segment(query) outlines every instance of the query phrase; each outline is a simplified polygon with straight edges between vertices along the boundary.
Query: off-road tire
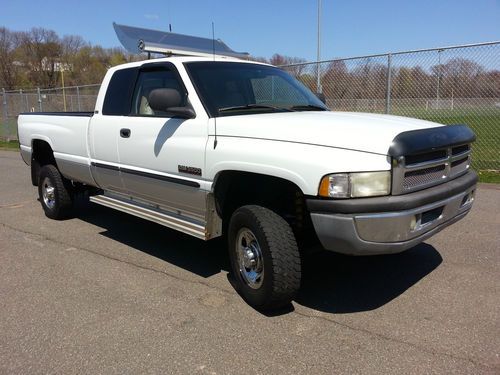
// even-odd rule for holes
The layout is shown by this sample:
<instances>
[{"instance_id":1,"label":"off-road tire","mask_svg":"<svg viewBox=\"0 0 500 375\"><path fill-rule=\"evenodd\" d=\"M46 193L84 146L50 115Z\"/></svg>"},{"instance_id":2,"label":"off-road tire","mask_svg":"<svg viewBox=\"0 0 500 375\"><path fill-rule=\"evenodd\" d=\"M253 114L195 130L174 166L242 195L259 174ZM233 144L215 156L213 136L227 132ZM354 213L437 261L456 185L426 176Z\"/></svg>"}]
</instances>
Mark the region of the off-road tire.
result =
<instances>
[{"instance_id":1,"label":"off-road tire","mask_svg":"<svg viewBox=\"0 0 500 375\"><path fill-rule=\"evenodd\" d=\"M46 216L52 219L60 220L69 217L72 211L73 205L73 195L71 183L63 177L55 166L51 165L45 165L40 169L38 186L39 198L41 204ZM44 199L43 193L44 185L47 179L54 188L53 199L53 205L51 206L47 205Z\"/></svg>"},{"instance_id":2,"label":"off-road tire","mask_svg":"<svg viewBox=\"0 0 500 375\"><path fill-rule=\"evenodd\" d=\"M232 273L235 283L235 287L239 293L250 305L259 310L268 310L281 308L289 305L300 288L301 276L301 258L293 232L289 224L281 217L272 211L264 207L253 205L247 205L237 209L231 217L228 228L228 247ZM250 287L241 273L237 253L237 236L242 228L250 230L254 235L261 249L264 272L261 285L256 289Z\"/></svg>"}]
</instances>

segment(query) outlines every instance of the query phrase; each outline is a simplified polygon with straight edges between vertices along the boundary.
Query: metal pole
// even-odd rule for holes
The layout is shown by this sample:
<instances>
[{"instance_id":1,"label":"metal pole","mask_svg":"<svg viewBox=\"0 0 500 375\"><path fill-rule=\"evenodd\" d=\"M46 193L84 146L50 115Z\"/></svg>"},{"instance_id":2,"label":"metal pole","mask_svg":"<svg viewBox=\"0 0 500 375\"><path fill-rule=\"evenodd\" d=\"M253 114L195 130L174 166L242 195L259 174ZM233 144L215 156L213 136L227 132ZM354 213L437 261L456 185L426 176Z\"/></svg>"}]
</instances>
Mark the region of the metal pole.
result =
<instances>
[{"instance_id":1,"label":"metal pole","mask_svg":"<svg viewBox=\"0 0 500 375\"><path fill-rule=\"evenodd\" d=\"M392 79L392 72L391 67L392 57L391 53L388 54L387 71L387 79L386 100L386 114L390 114L391 112L391 99Z\"/></svg>"},{"instance_id":2,"label":"metal pole","mask_svg":"<svg viewBox=\"0 0 500 375\"><path fill-rule=\"evenodd\" d=\"M441 65L441 54L442 50L438 50L438 65L437 80L436 99L436 109L439 109L440 107L440 85Z\"/></svg>"},{"instance_id":3,"label":"metal pole","mask_svg":"<svg viewBox=\"0 0 500 375\"><path fill-rule=\"evenodd\" d=\"M3 101L2 99L3 105L3 118L6 123L7 121L8 112L7 109L7 100L6 93L4 88L2 88L2 93Z\"/></svg>"},{"instance_id":4,"label":"metal pole","mask_svg":"<svg viewBox=\"0 0 500 375\"><path fill-rule=\"evenodd\" d=\"M43 111L42 106L41 92L39 87L37 87L37 94L38 98L39 110L41 112Z\"/></svg>"},{"instance_id":5,"label":"metal pole","mask_svg":"<svg viewBox=\"0 0 500 375\"><path fill-rule=\"evenodd\" d=\"M321 50L320 45L321 47L321 0L318 0L318 12L317 16L318 18L317 27L318 25L317 34L317 86L317 91L318 93L322 93L321 79L320 74L320 66L319 62L321 59Z\"/></svg>"},{"instance_id":6,"label":"metal pole","mask_svg":"<svg viewBox=\"0 0 500 375\"><path fill-rule=\"evenodd\" d=\"M65 91L64 78L63 69L61 65L61 76L62 86L63 100L64 112L68 111L67 110L66 99Z\"/></svg>"},{"instance_id":7,"label":"metal pole","mask_svg":"<svg viewBox=\"0 0 500 375\"><path fill-rule=\"evenodd\" d=\"M77 99L78 111L81 111L81 107L80 94L79 86L77 86L76 89L77 95Z\"/></svg>"},{"instance_id":8,"label":"metal pole","mask_svg":"<svg viewBox=\"0 0 500 375\"><path fill-rule=\"evenodd\" d=\"M20 96L19 105L19 111L22 112L23 102L23 93L21 88L19 91Z\"/></svg>"}]
</instances>

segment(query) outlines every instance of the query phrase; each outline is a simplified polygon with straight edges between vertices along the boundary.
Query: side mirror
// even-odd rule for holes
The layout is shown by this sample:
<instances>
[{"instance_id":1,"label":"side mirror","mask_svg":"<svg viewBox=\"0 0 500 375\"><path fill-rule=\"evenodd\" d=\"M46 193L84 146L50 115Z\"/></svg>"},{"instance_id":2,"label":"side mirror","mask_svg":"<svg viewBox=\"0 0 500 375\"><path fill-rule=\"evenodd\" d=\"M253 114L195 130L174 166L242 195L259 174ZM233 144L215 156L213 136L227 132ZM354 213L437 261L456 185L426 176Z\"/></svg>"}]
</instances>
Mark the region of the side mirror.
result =
<instances>
[{"instance_id":1,"label":"side mirror","mask_svg":"<svg viewBox=\"0 0 500 375\"><path fill-rule=\"evenodd\" d=\"M149 106L156 111L167 112L175 116L188 119L197 117L194 111L191 107L181 106L182 102L182 98L180 93L178 90L166 88L161 88L152 90L148 97Z\"/></svg>"},{"instance_id":2,"label":"side mirror","mask_svg":"<svg viewBox=\"0 0 500 375\"><path fill-rule=\"evenodd\" d=\"M315 92L315 94L322 103L323 101L323 104L326 104L326 96L322 93L317 92L316 94Z\"/></svg>"}]
</instances>

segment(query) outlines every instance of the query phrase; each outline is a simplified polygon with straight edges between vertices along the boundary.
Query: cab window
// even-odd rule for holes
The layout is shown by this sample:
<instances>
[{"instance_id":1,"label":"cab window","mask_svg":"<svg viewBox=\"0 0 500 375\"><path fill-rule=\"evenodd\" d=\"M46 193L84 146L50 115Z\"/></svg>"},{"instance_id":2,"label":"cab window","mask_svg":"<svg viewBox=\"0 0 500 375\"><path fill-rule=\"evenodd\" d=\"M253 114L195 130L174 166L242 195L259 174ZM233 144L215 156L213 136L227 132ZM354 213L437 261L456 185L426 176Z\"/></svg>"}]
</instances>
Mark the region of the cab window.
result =
<instances>
[{"instance_id":1,"label":"cab window","mask_svg":"<svg viewBox=\"0 0 500 375\"><path fill-rule=\"evenodd\" d=\"M166 112L156 111L149 106L149 95L153 90L161 88L166 88L178 90L184 101L183 105L186 105L187 94L176 73L170 69L164 67L160 68L150 69L140 71L136 84L133 96L131 115L148 116L170 117Z\"/></svg>"},{"instance_id":2,"label":"cab window","mask_svg":"<svg viewBox=\"0 0 500 375\"><path fill-rule=\"evenodd\" d=\"M108 85L103 105L102 114L107 115L122 116L129 115L130 111L130 103L138 68L131 68L121 69L114 72Z\"/></svg>"}]
</instances>

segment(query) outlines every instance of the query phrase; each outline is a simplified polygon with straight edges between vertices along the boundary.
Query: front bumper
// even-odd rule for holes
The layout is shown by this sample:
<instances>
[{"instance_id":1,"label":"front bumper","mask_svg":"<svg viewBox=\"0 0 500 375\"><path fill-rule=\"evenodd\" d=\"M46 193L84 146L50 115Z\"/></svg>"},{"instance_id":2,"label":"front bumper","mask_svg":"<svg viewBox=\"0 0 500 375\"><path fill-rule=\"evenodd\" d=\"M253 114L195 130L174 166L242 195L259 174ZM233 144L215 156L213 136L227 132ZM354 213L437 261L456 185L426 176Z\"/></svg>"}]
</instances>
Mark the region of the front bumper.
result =
<instances>
[{"instance_id":1,"label":"front bumper","mask_svg":"<svg viewBox=\"0 0 500 375\"><path fill-rule=\"evenodd\" d=\"M477 180L477 174L471 171L465 175L441 185L413 193L397 196L340 200L309 199L307 203L315 230L321 243L325 249L353 255L370 255L401 252L415 246L450 225L464 217L472 207Z\"/></svg>"}]
</instances>

